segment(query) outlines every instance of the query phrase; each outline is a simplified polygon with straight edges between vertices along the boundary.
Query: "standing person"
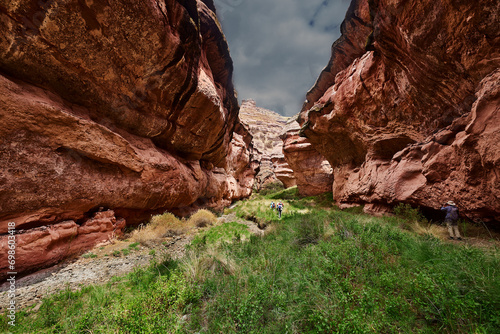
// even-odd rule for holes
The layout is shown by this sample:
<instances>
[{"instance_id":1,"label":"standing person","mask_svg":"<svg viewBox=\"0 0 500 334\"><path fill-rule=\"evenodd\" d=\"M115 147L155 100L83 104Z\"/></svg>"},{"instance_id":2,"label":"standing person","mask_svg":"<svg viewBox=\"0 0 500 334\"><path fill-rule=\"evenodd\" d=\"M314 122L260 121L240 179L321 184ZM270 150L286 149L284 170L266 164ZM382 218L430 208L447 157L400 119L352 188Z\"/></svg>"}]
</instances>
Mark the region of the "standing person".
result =
<instances>
[{"instance_id":1,"label":"standing person","mask_svg":"<svg viewBox=\"0 0 500 334\"><path fill-rule=\"evenodd\" d=\"M270 207L274 212L275 206L275 205L274 201L272 201Z\"/></svg>"},{"instance_id":2,"label":"standing person","mask_svg":"<svg viewBox=\"0 0 500 334\"><path fill-rule=\"evenodd\" d=\"M459 232L458 225L459 212L457 207L455 203L452 201L448 201L441 209L441 210L446 212L445 222L448 228L449 236L450 234L449 238L453 240L453 239L457 238L458 240L462 240L461 236Z\"/></svg>"},{"instance_id":3,"label":"standing person","mask_svg":"<svg viewBox=\"0 0 500 334\"><path fill-rule=\"evenodd\" d=\"M280 201L277 207L278 208L279 218L281 218L283 207L284 207L282 202Z\"/></svg>"}]
</instances>

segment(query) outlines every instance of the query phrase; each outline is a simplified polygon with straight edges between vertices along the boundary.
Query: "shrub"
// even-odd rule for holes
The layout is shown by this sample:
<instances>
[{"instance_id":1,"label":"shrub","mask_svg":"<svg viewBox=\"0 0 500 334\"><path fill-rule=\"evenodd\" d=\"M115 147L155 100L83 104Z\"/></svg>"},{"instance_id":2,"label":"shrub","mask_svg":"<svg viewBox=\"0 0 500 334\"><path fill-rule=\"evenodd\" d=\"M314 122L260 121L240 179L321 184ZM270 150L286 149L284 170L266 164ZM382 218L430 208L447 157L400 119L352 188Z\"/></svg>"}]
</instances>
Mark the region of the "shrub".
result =
<instances>
[{"instance_id":1,"label":"shrub","mask_svg":"<svg viewBox=\"0 0 500 334\"><path fill-rule=\"evenodd\" d=\"M90 253L83 254L82 257L85 258L96 258L97 256L98 255L91 253L93 252L88 252Z\"/></svg>"},{"instance_id":2,"label":"shrub","mask_svg":"<svg viewBox=\"0 0 500 334\"><path fill-rule=\"evenodd\" d=\"M134 242L134 243L128 245L128 249L129 248L132 250L137 250L139 245L139 243L138 242Z\"/></svg>"},{"instance_id":3,"label":"shrub","mask_svg":"<svg viewBox=\"0 0 500 334\"><path fill-rule=\"evenodd\" d=\"M203 209L199 210L189 218L188 223L189 226L204 227L212 225L217 221L217 217L211 212L207 210Z\"/></svg>"},{"instance_id":4,"label":"shrub","mask_svg":"<svg viewBox=\"0 0 500 334\"><path fill-rule=\"evenodd\" d=\"M426 221L425 217L421 214L418 208L414 208L409 204L399 203L394 209L394 213L398 216L407 220L411 222L424 222Z\"/></svg>"},{"instance_id":5,"label":"shrub","mask_svg":"<svg viewBox=\"0 0 500 334\"><path fill-rule=\"evenodd\" d=\"M165 214L153 216L149 224L142 228L135 230L132 234L132 240L139 243L143 245L149 246L153 241L163 237L167 235L178 235L186 232L187 228L186 224L170 213L163 213Z\"/></svg>"}]
</instances>

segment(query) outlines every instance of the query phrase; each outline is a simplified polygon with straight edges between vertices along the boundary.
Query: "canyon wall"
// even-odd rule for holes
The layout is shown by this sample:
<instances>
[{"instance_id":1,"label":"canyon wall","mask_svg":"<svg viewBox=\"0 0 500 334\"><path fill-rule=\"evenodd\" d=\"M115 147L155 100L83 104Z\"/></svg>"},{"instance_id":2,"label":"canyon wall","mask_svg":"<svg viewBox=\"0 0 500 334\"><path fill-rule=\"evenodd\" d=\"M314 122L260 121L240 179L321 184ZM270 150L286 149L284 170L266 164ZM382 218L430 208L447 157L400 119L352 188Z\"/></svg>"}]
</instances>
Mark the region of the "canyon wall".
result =
<instances>
[{"instance_id":1,"label":"canyon wall","mask_svg":"<svg viewBox=\"0 0 500 334\"><path fill-rule=\"evenodd\" d=\"M211 1L175 0L60 1L0 0L0 164L0 243L2 250L7 249L8 222L15 223L18 236L18 272L48 265L119 233L124 225L140 221L152 213L172 210L179 214L187 213L194 207L222 207L251 193L256 166L251 164L250 134L238 123L238 104L232 83L232 61ZM0 271L6 273L6 252L1 252Z\"/></svg>"},{"instance_id":2,"label":"canyon wall","mask_svg":"<svg viewBox=\"0 0 500 334\"><path fill-rule=\"evenodd\" d=\"M288 119L268 109L257 107L255 100L243 100L240 109L240 119L251 134L253 138L252 147L255 154L253 160L259 167L255 180L254 188L258 191L267 185L281 180L286 189L296 185L295 177L292 170L285 159L283 152L283 142L280 137L287 123Z\"/></svg>"},{"instance_id":3,"label":"canyon wall","mask_svg":"<svg viewBox=\"0 0 500 334\"><path fill-rule=\"evenodd\" d=\"M365 209L372 212L389 210L393 205L402 202L432 210L438 209L446 200L455 200L464 217L491 222L500 221L500 126L499 117L500 19L500 4L497 0L465 1L426 1L353 0L341 28L342 36L333 44L331 59L308 94L299 118L301 132L330 163L334 171L333 191L335 200L342 206L366 204Z\"/></svg>"},{"instance_id":4,"label":"canyon wall","mask_svg":"<svg viewBox=\"0 0 500 334\"><path fill-rule=\"evenodd\" d=\"M329 163L313 146L306 138L300 135L300 127L295 118L290 119L284 128L281 136L283 143L283 150L284 156L288 164L294 172L299 193L302 196L312 196L332 191L333 173L333 169Z\"/></svg>"}]
</instances>

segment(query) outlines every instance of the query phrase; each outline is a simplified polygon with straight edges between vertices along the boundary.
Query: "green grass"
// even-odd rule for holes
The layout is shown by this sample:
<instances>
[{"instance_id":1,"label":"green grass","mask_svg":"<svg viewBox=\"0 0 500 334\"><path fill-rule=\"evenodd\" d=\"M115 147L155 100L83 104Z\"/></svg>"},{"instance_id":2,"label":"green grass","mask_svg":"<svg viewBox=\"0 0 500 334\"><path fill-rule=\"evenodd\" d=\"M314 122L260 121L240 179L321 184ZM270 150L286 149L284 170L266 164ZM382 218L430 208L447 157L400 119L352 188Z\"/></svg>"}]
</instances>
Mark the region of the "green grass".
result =
<instances>
[{"instance_id":1,"label":"green grass","mask_svg":"<svg viewBox=\"0 0 500 334\"><path fill-rule=\"evenodd\" d=\"M270 183L264 186L259 192L260 195L264 196L273 194L284 189L284 186L282 182L280 181L275 181L277 182Z\"/></svg>"},{"instance_id":2,"label":"green grass","mask_svg":"<svg viewBox=\"0 0 500 334\"><path fill-rule=\"evenodd\" d=\"M293 200L297 199L298 195L298 189L296 186L287 189L281 190L277 192L265 195L265 198L277 200Z\"/></svg>"},{"instance_id":3,"label":"green grass","mask_svg":"<svg viewBox=\"0 0 500 334\"><path fill-rule=\"evenodd\" d=\"M250 233L246 225L234 222L230 222L222 225L216 226L199 234L195 236L191 243L192 247L200 248L217 246L223 243L228 243L236 241L246 240L250 238Z\"/></svg>"},{"instance_id":4,"label":"green grass","mask_svg":"<svg viewBox=\"0 0 500 334\"><path fill-rule=\"evenodd\" d=\"M232 210L225 210L225 213L235 212L240 217L246 219L256 220L263 223L274 223L279 222L277 210L270 210L271 201L277 204L281 200L284 204L283 216L299 212L304 213L309 210L320 208L333 208L333 199L331 193L326 193L318 196L299 198L297 186L286 189L277 191L277 192L264 195L261 193L253 195L251 199L242 201Z\"/></svg>"},{"instance_id":5,"label":"green grass","mask_svg":"<svg viewBox=\"0 0 500 334\"><path fill-rule=\"evenodd\" d=\"M90 253L86 253L81 256L84 258L96 258L97 256L98 255L91 253L93 252L88 252Z\"/></svg>"},{"instance_id":6,"label":"green grass","mask_svg":"<svg viewBox=\"0 0 500 334\"><path fill-rule=\"evenodd\" d=\"M134 250L138 250L138 248L140 244L141 243L135 242L128 245L128 247L129 249Z\"/></svg>"},{"instance_id":7,"label":"green grass","mask_svg":"<svg viewBox=\"0 0 500 334\"><path fill-rule=\"evenodd\" d=\"M0 328L17 333L297 333L500 333L500 253L498 249L487 251L461 244L444 242L430 234L418 234L401 228L403 217L377 218L358 213L325 208L330 202L327 194L322 197L301 199L285 194L287 212L280 221L264 205L270 198L259 196L241 203L233 210L240 216L252 211L255 217L268 220L273 230L264 237L247 236L243 225L233 223L216 226L195 237L188 255L179 261L153 262L152 266L115 279L105 285L86 287L77 292L65 291L46 300L38 312L19 311L16 328L7 328L5 317Z\"/></svg>"}]
</instances>

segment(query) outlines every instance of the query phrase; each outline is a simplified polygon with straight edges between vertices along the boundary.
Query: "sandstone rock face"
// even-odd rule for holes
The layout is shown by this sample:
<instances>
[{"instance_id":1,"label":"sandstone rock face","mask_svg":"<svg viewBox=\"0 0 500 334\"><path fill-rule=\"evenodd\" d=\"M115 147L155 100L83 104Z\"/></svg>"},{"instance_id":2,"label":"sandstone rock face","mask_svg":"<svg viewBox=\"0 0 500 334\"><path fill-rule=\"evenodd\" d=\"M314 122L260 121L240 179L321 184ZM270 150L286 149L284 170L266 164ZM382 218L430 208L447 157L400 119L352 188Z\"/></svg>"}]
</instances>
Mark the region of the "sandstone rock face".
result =
<instances>
[{"instance_id":1,"label":"sandstone rock face","mask_svg":"<svg viewBox=\"0 0 500 334\"><path fill-rule=\"evenodd\" d=\"M283 153L276 153L271 156L271 160L274 170L274 174L278 180L282 182L286 189L297 185L297 180L295 176L294 172L290 167Z\"/></svg>"},{"instance_id":2,"label":"sandstone rock face","mask_svg":"<svg viewBox=\"0 0 500 334\"><path fill-rule=\"evenodd\" d=\"M286 126L282 135L283 145L283 151L287 162L294 172L298 189L301 196L309 196L318 195L323 193L332 191L333 174L333 170L329 163L312 145L307 139L299 135L300 127L295 118L289 121Z\"/></svg>"},{"instance_id":3,"label":"sandstone rock face","mask_svg":"<svg viewBox=\"0 0 500 334\"><path fill-rule=\"evenodd\" d=\"M248 129L253 137L254 160L259 162L259 170L255 180L255 187L258 191L267 184L275 182L278 180L282 182L286 188L291 187L295 185L295 178L283 155L283 143L280 136L287 122L288 118L266 109L257 107L256 102L252 100L243 100L240 110L240 120Z\"/></svg>"},{"instance_id":4,"label":"sandstone rock face","mask_svg":"<svg viewBox=\"0 0 500 334\"><path fill-rule=\"evenodd\" d=\"M331 60L308 95L300 116L301 132L330 163L334 169L335 180L333 185L334 197L340 204L368 204L368 210L384 210L398 202L404 202L437 210L445 200L454 200L465 215L487 221L500 221L499 180L500 170L498 144L499 133L498 120L498 69L500 65L500 4L497 0L467 1L385 1L353 0L341 28L343 36L333 45Z\"/></svg>"},{"instance_id":5,"label":"sandstone rock face","mask_svg":"<svg viewBox=\"0 0 500 334\"><path fill-rule=\"evenodd\" d=\"M70 255L98 241L111 227L90 233L82 233L75 222L85 221L96 208L112 209L116 220L127 219L127 223L133 223L150 213L176 209L180 214L195 206L220 207L251 193L254 170L250 164L249 134L238 127L238 105L232 83L232 63L226 42L216 18L212 1L157 1L56 1L0 0L0 133L0 234L7 233L7 222L15 222L18 231L32 229L46 245L26 246L26 252L33 248L33 261L25 267L42 266L60 258L59 254ZM67 247L67 238L82 239L81 235L88 235L82 245ZM32 245L31 241L23 241L30 233L20 234L20 245ZM35 259L43 249L51 254Z\"/></svg>"},{"instance_id":6,"label":"sandstone rock face","mask_svg":"<svg viewBox=\"0 0 500 334\"><path fill-rule=\"evenodd\" d=\"M66 221L49 226L45 226L28 230L16 235L16 256L15 267L17 272L25 272L37 268L44 267L55 264L59 261L72 255L80 253L92 247L97 243L109 240L111 238L120 236L126 223L124 218L116 219L115 214L112 210L95 213L94 217L85 221L83 224L79 225L74 221ZM7 267L7 252L0 253L0 269L3 275L11 270ZM8 244L8 236L0 236L0 247L7 250Z\"/></svg>"},{"instance_id":7,"label":"sandstone rock face","mask_svg":"<svg viewBox=\"0 0 500 334\"><path fill-rule=\"evenodd\" d=\"M244 125L238 123L233 134L233 138L228 153L226 169L219 169L219 179L221 184L225 185L221 200L216 196L217 201L210 206L220 207L220 202L227 207L232 201L239 200L250 196L254 187L255 179L259 165L254 159L255 151L253 144L253 137Z\"/></svg>"}]
</instances>

